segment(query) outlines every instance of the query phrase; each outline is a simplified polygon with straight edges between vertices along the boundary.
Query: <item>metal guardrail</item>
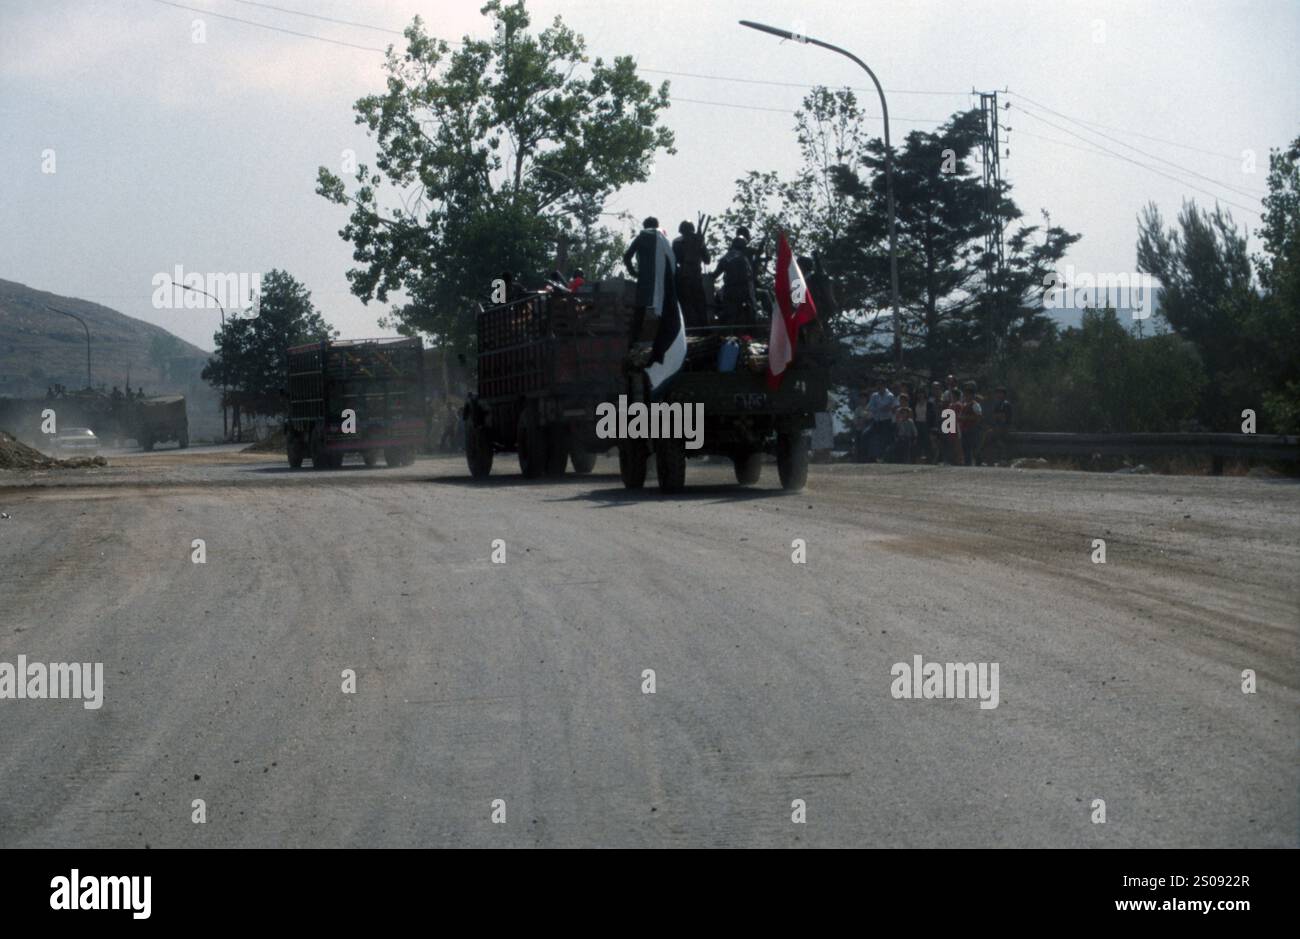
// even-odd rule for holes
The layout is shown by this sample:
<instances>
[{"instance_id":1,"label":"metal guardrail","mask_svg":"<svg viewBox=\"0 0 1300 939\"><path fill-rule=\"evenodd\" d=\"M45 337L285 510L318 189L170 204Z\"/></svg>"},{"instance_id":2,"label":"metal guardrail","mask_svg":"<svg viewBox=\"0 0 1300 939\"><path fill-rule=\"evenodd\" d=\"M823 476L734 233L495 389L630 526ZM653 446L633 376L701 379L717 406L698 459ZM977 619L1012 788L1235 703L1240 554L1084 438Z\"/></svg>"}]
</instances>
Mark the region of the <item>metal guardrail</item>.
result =
<instances>
[{"instance_id":1,"label":"metal guardrail","mask_svg":"<svg viewBox=\"0 0 1300 939\"><path fill-rule=\"evenodd\" d=\"M1007 436L1008 448L1019 456L1067 455L1080 456L1123 456L1187 454L1211 456L1214 460L1217 473L1224 458L1246 458L1300 463L1300 436L1213 433L1136 433L1122 434L1010 432Z\"/></svg>"}]
</instances>

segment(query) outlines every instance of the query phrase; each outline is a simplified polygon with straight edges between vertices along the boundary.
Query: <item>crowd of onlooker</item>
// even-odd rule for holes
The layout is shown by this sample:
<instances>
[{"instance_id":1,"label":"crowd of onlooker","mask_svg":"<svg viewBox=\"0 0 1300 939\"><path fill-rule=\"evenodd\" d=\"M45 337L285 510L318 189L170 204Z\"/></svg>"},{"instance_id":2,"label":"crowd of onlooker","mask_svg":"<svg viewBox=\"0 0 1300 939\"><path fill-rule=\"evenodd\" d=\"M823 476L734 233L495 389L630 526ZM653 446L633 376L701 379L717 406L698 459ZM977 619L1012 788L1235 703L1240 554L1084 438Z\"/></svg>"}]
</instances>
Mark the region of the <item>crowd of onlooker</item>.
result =
<instances>
[{"instance_id":1,"label":"crowd of onlooker","mask_svg":"<svg viewBox=\"0 0 1300 939\"><path fill-rule=\"evenodd\" d=\"M853 410L853 459L858 462L937 463L972 466L1005 461L1007 449L1007 437L1011 424L1012 409L1004 387L995 388L993 403L987 406L973 381L960 385L952 374L947 376L946 382L900 382L894 391L883 377L876 380L873 387L860 391Z\"/></svg>"}]
</instances>

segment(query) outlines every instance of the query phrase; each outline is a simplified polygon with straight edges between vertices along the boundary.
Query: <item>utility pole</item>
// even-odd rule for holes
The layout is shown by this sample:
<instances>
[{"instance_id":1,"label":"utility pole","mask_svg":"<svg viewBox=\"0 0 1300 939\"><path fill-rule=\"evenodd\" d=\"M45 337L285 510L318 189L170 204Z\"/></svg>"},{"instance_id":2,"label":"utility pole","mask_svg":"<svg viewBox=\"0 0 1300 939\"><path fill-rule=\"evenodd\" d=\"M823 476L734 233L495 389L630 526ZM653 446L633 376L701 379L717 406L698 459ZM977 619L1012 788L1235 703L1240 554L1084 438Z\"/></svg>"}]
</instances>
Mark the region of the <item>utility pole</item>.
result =
<instances>
[{"instance_id":1,"label":"utility pole","mask_svg":"<svg viewBox=\"0 0 1300 939\"><path fill-rule=\"evenodd\" d=\"M978 93L983 124L980 146L983 184L985 193L986 226L984 262L986 266L985 286L989 297L987 332L988 352L991 357L995 349L996 338L1002 325L1003 303L1003 275L1005 268L1004 234L1000 208L1002 181L1000 164L1001 154L1001 130L998 112L998 95L996 91Z\"/></svg>"}]
</instances>

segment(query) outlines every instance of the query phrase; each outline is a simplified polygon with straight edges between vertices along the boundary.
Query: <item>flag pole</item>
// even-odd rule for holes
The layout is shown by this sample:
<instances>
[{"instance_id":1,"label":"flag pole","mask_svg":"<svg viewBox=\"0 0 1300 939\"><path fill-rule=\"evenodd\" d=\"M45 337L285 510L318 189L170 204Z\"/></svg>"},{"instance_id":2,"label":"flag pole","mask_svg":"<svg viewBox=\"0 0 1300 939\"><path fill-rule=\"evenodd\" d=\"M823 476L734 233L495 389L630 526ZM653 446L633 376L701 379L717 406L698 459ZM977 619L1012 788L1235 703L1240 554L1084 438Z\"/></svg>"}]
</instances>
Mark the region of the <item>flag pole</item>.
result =
<instances>
[{"instance_id":1,"label":"flag pole","mask_svg":"<svg viewBox=\"0 0 1300 939\"><path fill-rule=\"evenodd\" d=\"M746 20L740 20L742 26L801 43L816 45L847 57L861 67L871 79L879 95L884 126L885 168L890 241L890 267L893 331L893 349L896 366L901 374L902 365L901 318L900 313L897 250L896 217L893 183L892 150L887 102L881 85L874 73L861 59L844 49L823 41L774 27Z\"/></svg>"}]
</instances>

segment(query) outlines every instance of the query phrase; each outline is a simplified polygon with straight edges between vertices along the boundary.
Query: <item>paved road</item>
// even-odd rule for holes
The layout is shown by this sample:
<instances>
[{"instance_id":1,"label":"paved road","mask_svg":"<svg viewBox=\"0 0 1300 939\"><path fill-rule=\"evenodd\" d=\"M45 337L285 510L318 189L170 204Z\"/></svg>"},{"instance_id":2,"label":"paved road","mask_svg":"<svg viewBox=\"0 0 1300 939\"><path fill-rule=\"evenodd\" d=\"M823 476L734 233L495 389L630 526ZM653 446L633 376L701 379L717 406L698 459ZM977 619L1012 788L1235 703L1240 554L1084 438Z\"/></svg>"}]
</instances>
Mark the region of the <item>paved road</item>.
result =
<instances>
[{"instance_id":1,"label":"paved road","mask_svg":"<svg viewBox=\"0 0 1300 939\"><path fill-rule=\"evenodd\" d=\"M106 470L0 474L0 661L104 662L104 706L89 711L75 701L0 700L0 846L774 845L779 846L1296 846L1298 825L1300 487L1289 481L859 466L814 467L806 493L782 495L770 465L758 489L730 486L730 467L691 465L685 496L627 495L605 461L593 476L529 484L514 476L471 485L459 460L422 461L407 469L293 473L263 458L223 452L121 458ZM976 699L895 700L891 667L919 655L930 662L999 663L998 707L981 709ZM1093 538L1107 540L1107 564L1092 564ZM792 540L806 541L807 564L792 564ZM1257 673L1258 693L1242 694L1242 670ZM194 538L206 542L206 564L191 563ZM506 564L492 564L493 539L505 541ZM192 823L194 799L205 800L207 824ZM343 693L342 670L356 670L356 693ZM505 825L490 821L494 799L505 800ZM806 824L791 823L794 799L806 804ZM656 694L643 694L643 670L654 669ZM1105 800L1106 823L1093 823L1095 799Z\"/></svg>"}]
</instances>

